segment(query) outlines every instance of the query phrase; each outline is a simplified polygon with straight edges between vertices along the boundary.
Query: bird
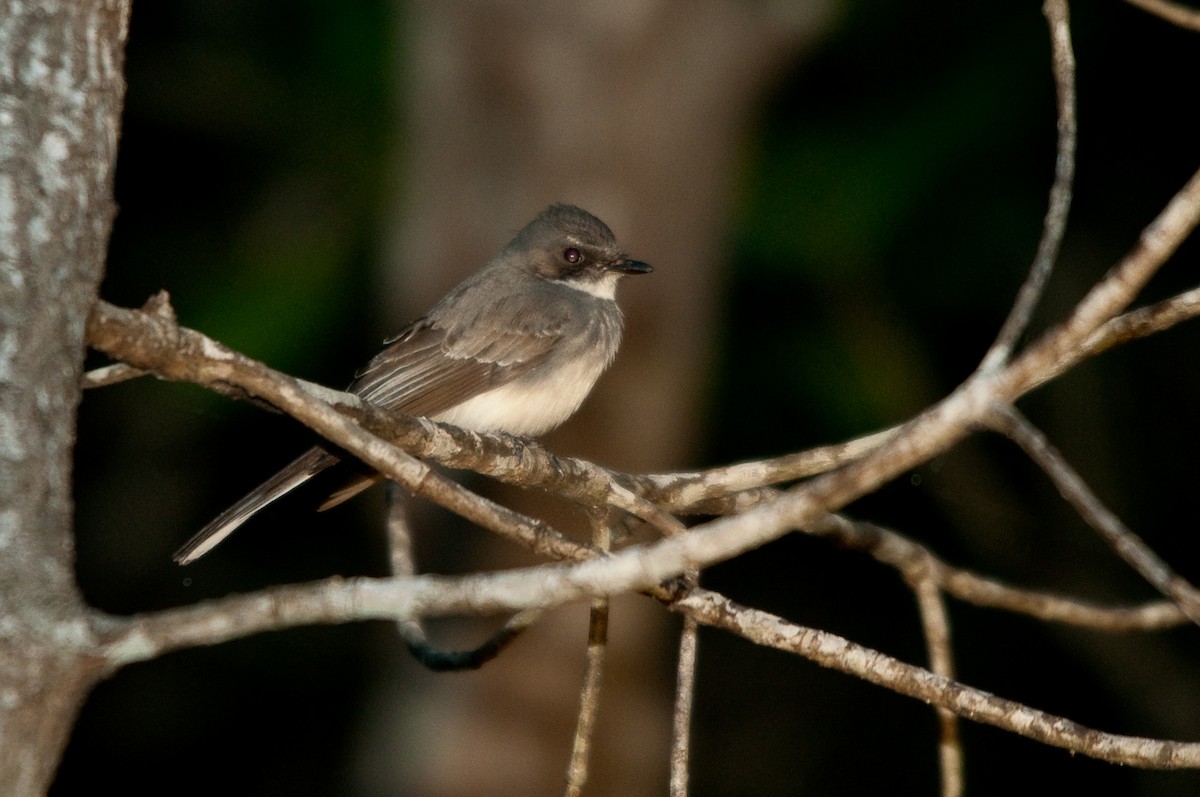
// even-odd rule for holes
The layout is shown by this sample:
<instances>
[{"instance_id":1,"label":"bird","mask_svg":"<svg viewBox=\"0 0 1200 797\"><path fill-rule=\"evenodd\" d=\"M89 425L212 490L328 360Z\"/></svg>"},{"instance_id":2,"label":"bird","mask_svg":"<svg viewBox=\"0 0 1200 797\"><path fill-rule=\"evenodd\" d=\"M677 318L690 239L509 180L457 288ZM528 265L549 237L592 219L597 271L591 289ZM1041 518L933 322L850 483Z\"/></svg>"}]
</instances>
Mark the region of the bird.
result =
<instances>
[{"instance_id":1,"label":"bird","mask_svg":"<svg viewBox=\"0 0 1200 797\"><path fill-rule=\"evenodd\" d=\"M347 391L380 408L435 420L478 432L502 432L521 437L536 437L558 426L574 414L615 357L622 337L623 315L615 300L617 285L623 277L653 272L651 265L631 258L619 247L611 229L596 216L572 204L555 203L540 213L489 261L442 297L431 309L384 343L385 348L357 373ZM327 444L314 446L212 520L174 554L175 562L187 565L207 553L262 508L344 459L345 453ZM376 473L361 475L318 507L323 511L352 497L382 477Z\"/></svg>"}]
</instances>

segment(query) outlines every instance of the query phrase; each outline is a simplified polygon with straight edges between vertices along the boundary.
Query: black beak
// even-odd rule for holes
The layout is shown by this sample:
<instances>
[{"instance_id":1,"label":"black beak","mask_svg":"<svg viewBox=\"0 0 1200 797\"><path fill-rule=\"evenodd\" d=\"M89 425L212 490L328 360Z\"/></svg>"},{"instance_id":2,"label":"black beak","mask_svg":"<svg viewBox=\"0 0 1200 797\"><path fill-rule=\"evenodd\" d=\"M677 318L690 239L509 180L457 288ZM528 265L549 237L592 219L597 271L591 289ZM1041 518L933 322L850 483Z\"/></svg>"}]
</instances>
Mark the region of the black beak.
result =
<instances>
[{"instance_id":1,"label":"black beak","mask_svg":"<svg viewBox=\"0 0 1200 797\"><path fill-rule=\"evenodd\" d=\"M618 271L627 274L640 274L651 273L654 269L648 264L641 261L627 259L625 261L616 263L611 266L612 270Z\"/></svg>"}]
</instances>

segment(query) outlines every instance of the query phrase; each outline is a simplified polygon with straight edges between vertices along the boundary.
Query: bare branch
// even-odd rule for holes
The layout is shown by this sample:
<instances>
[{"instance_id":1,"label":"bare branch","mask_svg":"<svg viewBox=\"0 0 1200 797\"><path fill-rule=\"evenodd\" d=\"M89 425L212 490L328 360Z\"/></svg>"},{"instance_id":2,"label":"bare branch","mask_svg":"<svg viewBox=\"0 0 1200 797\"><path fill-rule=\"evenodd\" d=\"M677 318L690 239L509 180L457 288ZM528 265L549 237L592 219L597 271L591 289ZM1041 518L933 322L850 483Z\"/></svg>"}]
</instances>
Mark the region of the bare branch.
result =
<instances>
[{"instance_id":1,"label":"bare branch","mask_svg":"<svg viewBox=\"0 0 1200 797\"><path fill-rule=\"evenodd\" d=\"M1148 12L1164 19L1180 27L1200 31L1200 11L1188 8L1168 0L1127 0L1127 2Z\"/></svg>"},{"instance_id":2,"label":"bare branch","mask_svg":"<svg viewBox=\"0 0 1200 797\"><path fill-rule=\"evenodd\" d=\"M689 773L691 722L694 704L696 671L698 660L698 624L694 618L685 614L680 639L676 671L676 688L672 719L672 742L670 760L669 797L687 797L689 788Z\"/></svg>"},{"instance_id":3,"label":"bare branch","mask_svg":"<svg viewBox=\"0 0 1200 797\"><path fill-rule=\"evenodd\" d=\"M95 621L95 631L110 672L127 663L154 658L166 652L199 644L212 644L250 634L307 624L327 624L369 619L398 619L459 613L482 614L525 607L538 601L540 588L524 589L522 576L509 573L451 578L423 576L411 579L334 578L305 585L286 586L131 618L105 618ZM797 625L765 612L743 607L715 593L696 588L680 594L669 606L706 624L736 633L755 643L801 655L817 663L954 712L960 716L1007 730L1048 744L1107 761L1150 768L1200 768L1200 744L1155 740L1103 733L950 680L826 632ZM554 570L557 566L542 566L532 571Z\"/></svg>"},{"instance_id":4,"label":"bare branch","mask_svg":"<svg viewBox=\"0 0 1200 797\"><path fill-rule=\"evenodd\" d=\"M419 662L432 671L452 671L478 668L494 658L522 633L542 616L542 610L530 609L516 614L482 644L472 649L456 651L440 650L430 645L427 634L419 617L403 618L396 621L397 630L410 651ZM393 576L414 577L417 571L413 553L412 536L407 509L408 503L400 487L393 482L388 482L388 510L386 526L389 545L391 571Z\"/></svg>"},{"instance_id":5,"label":"bare branch","mask_svg":"<svg viewBox=\"0 0 1200 797\"><path fill-rule=\"evenodd\" d=\"M610 607L608 598L597 598L592 601L589 614L589 630L585 661L585 667L576 726L566 777L565 796L578 797L587 779L589 758L600 701L600 689L606 651ZM610 513L596 511L590 515L593 532L593 543L600 551L610 550L613 538Z\"/></svg>"},{"instance_id":6,"label":"bare branch","mask_svg":"<svg viewBox=\"0 0 1200 797\"><path fill-rule=\"evenodd\" d=\"M889 429L849 441L773 458L696 471L646 475L635 477L645 494L666 509L685 514L733 514L775 495L773 491L760 489L829 471L854 461L879 448L899 427ZM1077 349L1065 356L1045 372L1034 387L1058 376L1087 357L1098 355L1116 346L1163 331L1200 314L1200 288L1196 288L1157 303L1116 316L1103 324Z\"/></svg>"},{"instance_id":7,"label":"bare branch","mask_svg":"<svg viewBox=\"0 0 1200 797\"><path fill-rule=\"evenodd\" d=\"M994 426L1019 445L1049 477L1064 498L1088 524L1094 528L1127 563L1161 593L1171 599L1192 622L1200 626L1200 592L1184 578L1175 572L1094 495L1083 480L1044 436L1013 407L996 410Z\"/></svg>"},{"instance_id":8,"label":"bare branch","mask_svg":"<svg viewBox=\"0 0 1200 797\"><path fill-rule=\"evenodd\" d=\"M578 797L587 779L589 758L600 701L600 688L607 643L607 633L609 614L609 601L605 599L594 599L589 614L589 633L586 651L584 678L581 689L579 710L566 777L565 796Z\"/></svg>"},{"instance_id":9,"label":"bare branch","mask_svg":"<svg viewBox=\"0 0 1200 797\"><path fill-rule=\"evenodd\" d=\"M918 573L910 573L909 579L916 596L930 660L930 670L937 675L949 679L955 678L950 636L949 620L942 592L932 579ZM963 753L957 717L948 709L939 706L936 710L940 728L939 755L942 787L941 791L942 797L962 797L964 786Z\"/></svg>"},{"instance_id":10,"label":"bare branch","mask_svg":"<svg viewBox=\"0 0 1200 797\"><path fill-rule=\"evenodd\" d=\"M847 441L773 458L741 463L699 471L645 475L638 479L652 488L654 500L677 511L688 512L694 507L702 507L714 499L721 499L733 493L769 485L785 483L827 472L841 466L858 460L867 454L878 450L899 427Z\"/></svg>"},{"instance_id":11,"label":"bare branch","mask_svg":"<svg viewBox=\"0 0 1200 797\"><path fill-rule=\"evenodd\" d=\"M90 389L104 387L116 384L146 375L146 371L132 367L124 363L116 363L95 369L82 374L81 385L82 389Z\"/></svg>"},{"instance_id":12,"label":"bare branch","mask_svg":"<svg viewBox=\"0 0 1200 797\"><path fill-rule=\"evenodd\" d=\"M1195 288L1150 306L1131 311L1115 318L1103 325L1084 345L1088 355L1099 354L1117 345L1162 331L1200 314L1200 288Z\"/></svg>"},{"instance_id":13,"label":"bare branch","mask_svg":"<svg viewBox=\"0 0 1200 797\"><path fill-rule=\"evenodd\" d=\"M831 633L794 624L769 613L743 607L713 593L699 590L678 600L671 608L690 613L704 624L734 632L761 645L800 655L825 667L855 676L897 692L954 711L958 716L994 726L1046 744L1110 762L1155 769L1200 768L1200 743L1167 741L1105 733L959 683L898 660Z\"/></svg>"},{"instance_id":14,"label":"bare branch","mask_svg":"<svg viewBox=\"0 0 1200 797\"><path fill-rule=\"evenodd\" d=\"M1027 615L1035 619L1072 625L1108 632L1144 631L1159 630L1184 624L1187 620L1173 603L1162 601L1135 607L1105 607L1041 591L1022 589L949 565L923 546L894 531L878 525L831 514L812 528L811 532L835 536L840 544L867 553L902 572L920 571L944 592L962 601L983 607L999 609Z\"/></svg>"},{"instance_id":15,"label":"bare branch","mask_svg":"<svg viewBox=\"0 0 1200 797\"><path fill-rule=\"evenodd\" d=\"M1043 11L1049 25L1052 48L1052 69L1057 91L1058 136L1055 172L1041 238L1029 273L995 341L983 359L980 370L993 370L1009 359L1018 340L1026 329L1055 264L1065 231L1071 202L1077 138L1075 83L1075 62L1072 48L1068 5L1066 0L1045 0Z\"/></svg>"},{"instance_id":16,"label":"bare branch","mask_svg":"<svg viewBox=\"0 0 1200 797\"><path fill-rule=\"evenodd\" d=\"M1130 304L1140 290L1192 232L1200 219L1200 171L1197 171L1141 234L1136 245L1081 301L1067 321L1059 327L1052 330L1021 356L1011 370L1017 372L1021 388L1017 393L1036 385L1039 371L1043 377L1054 372L1052 364L1071 356L1075 350L1082 348L1088 339L1100 326L1114 318ZM1012 403L1013 397L1003 396L1002 400Z\"/></svg>"},{"instance_id":17,"label":"bare branch","mask_svg":"<svg viewBox=\"0 0 1200 797\"><path fill-rule=\"evenodd\" d=\"M602 562L590 562L567 578L563 572L550 577L553 587L541 596L541 605L634 589L648 589L691 568L706 566L762 544L793 529L814 524L831 509L862 494L951 445L984 419L996 399L1015 395L1058 361L1057 353L1093 332L1098 303L1110 309L1122 304L1195 223L1200 182L1195 177L1144 236L1142 244L1092 293L1070 323L1053 331L1010 366L994 374L976 376L948 398L894 433L888 443L869 456L752 508L738 516L715 520L684 536L615 554ZM417 492L435 495L485 527L501 529L535 550L563 559L580 559L592 554L588 548L566 540L542 524L477 498L416 462L415 476L401 452L383 444L337 413L314 406L299 384L225 350L205 338L175 327L156 331L154 317L100 305L104 313L93 318L91 334L97 347L115 352L123 349L112 342L142 325L152 327L135 345L127 344L124 352L143 359L139 364L194 382L222 381L237 385L286 409L395 478L406 479ZM373 423L405 422L422 431L432 425L365 412ZM182 343L157 351L152 341L179 337ZM122 315L135 317L124 324L105 327L105 320ZM178 349L191 344L193 361L180 358ZM539 601L526 600L524 607L539 605Z\"/></svg>"}]
</instances>

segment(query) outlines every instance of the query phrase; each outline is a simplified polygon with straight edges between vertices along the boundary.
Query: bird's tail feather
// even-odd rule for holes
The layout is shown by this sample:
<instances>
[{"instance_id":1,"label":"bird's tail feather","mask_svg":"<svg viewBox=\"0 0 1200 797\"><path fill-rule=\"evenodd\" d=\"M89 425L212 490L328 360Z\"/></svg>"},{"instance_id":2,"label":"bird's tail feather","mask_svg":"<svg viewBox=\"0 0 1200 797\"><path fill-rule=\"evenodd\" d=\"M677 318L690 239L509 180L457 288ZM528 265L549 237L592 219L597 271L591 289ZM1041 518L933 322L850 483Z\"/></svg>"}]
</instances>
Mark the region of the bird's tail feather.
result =
<instances>
[{"instance_id":1,"label":"bird's tail feather","mask_svg":"<svg viewBox=\"0 0 1200 797\"><path fill-rule=\"evenodd\" d=\"M327 468L339 461L338 457L319 447L313 447L222 513L198 532L174 554L174 560L182 566L201 557L219 543L259 510Z\"/></svg>"},{"instance_id":2,"label":"bird's tail feather","mask_svg":"<svg viewBox=\"0 0 1200 797\"><path fill-rule=\"evenodd\" d=\"M360 493L382 479L382 475L376 472L357 474L347 481L345 485L331 494L317 509L322 512L339 505Z\"/></svg>"}]
</instances>

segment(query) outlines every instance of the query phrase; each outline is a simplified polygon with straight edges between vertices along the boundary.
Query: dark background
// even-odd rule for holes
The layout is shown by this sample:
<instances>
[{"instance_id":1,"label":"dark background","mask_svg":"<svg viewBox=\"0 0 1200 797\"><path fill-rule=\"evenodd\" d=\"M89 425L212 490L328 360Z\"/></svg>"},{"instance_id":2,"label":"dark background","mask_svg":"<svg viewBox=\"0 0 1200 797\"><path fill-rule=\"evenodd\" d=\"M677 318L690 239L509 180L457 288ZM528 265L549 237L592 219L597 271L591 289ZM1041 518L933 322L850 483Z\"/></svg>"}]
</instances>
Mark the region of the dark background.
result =
<instances>
[{"instance_id":1,"label":"dark background","mask_svg":"<svg viewBox=\"0 0 1200 797\"><path fill-rule=\"evenodd\" d=\"M816 48L780 80L748 125L737 173L715 360L704 380L706 424L696 430L694 468L775 454L851 437L901 421L946 393L975 367L1002 321L1036 247L1054 160L1054 108L1045 25L1035 2L887 2L850 2ZM404 73L403 10L383 2L176 2L136 5L127 52L128 94L116 188L119 206L103 298L136 306L157 289L169 289L182 322L276 368L338 387L397 325L372 293L396 183L403 180L405 110L393 87ZM377 495L314 521L311 495L280 502L209 561L181 571L169 554L209 518L309 442L294 422L192 387L145 380L86 394L80 421L77 489L79 581L92 604L115 613L139 612L326 574L382 574ZM413 668L385 623L277 633L129 667L98 688L83 711L53 793L412 794L364 773L365 727L380 683L400 672L417 686L438 677ZM703 633L692 794L936 793L935 717L926 706L721 633ZM1036 327L1058 320L1125 250L1198 165L1194 91L1200 39L1119 2L1096 2L1074 8L1080 127L1078 173L1069 234ZM1050 435L1107 504L1187 578L1198 579L1195 501L1199 333L1189 324L1084 364L1020 405ZM852 514L903 530L952 562L1024 585L1125 604L1154 597L1059 500L1045 478L1003 441L983 434L851 507ZM1200 642L1194 629L1119 636L1073 630L952 603L960 680L1107 731L1187 740L1200 739ZM894 572L810 538L791 536L705 574L707 587L920 664L925 660L912 598ZM986 727L964 723L968 793L1196 794L1200 774L1140 772L1070 756ZM1146 301L1195 285L1199 247L1191 241L1153 281ZM434 569L454 571L454 554L440 553Z\"/></svg>"}]
</instances>

